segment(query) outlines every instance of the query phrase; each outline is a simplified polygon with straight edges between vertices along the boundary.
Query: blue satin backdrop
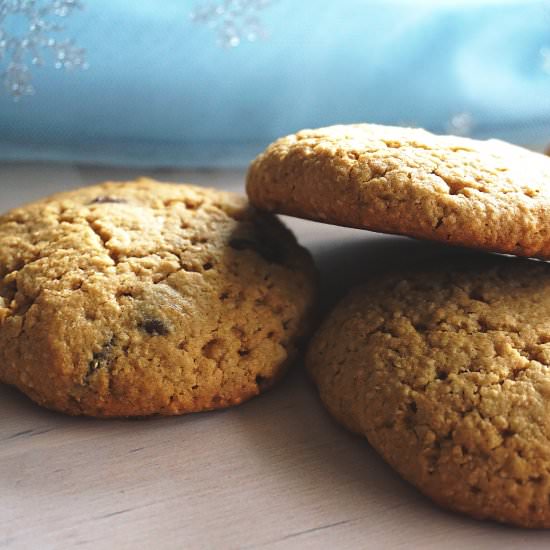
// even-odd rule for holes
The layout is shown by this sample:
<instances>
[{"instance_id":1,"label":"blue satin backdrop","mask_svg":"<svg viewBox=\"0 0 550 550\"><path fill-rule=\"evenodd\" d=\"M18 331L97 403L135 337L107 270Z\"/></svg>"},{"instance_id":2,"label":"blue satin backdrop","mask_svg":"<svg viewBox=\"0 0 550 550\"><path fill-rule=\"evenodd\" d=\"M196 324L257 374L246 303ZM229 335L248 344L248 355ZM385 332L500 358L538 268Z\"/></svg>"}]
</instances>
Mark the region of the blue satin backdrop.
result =
<instances>
[{"instance_id":1,"label":"blue satin backdrop","mask_svg":"<svg viewBox=\"0 0 550 550\"><path fill-rule=\"evenodd\" d=\"M0 159L36 159L160 166L243 166L272 139L302 128L361 121L422 126L437 132L453 132L479 137L497 137L530 146L550 142L550 2L536 0L435 1L389 0L273 0L256 14L268 36L254 42L243 41L236 47L219 47L216 30L188 16L209 2L178 0L81 0L84 8L65 17L59 37L70 38L85 50L87 70L58 71L46 55L44 67L30 67L35 94L14 101L6 89L0 89ZM21 23L21 15L7 16L0 23L0 29ZM0 72L6 69L8 57L0 61Z\"/></svg>"}]
</instances>

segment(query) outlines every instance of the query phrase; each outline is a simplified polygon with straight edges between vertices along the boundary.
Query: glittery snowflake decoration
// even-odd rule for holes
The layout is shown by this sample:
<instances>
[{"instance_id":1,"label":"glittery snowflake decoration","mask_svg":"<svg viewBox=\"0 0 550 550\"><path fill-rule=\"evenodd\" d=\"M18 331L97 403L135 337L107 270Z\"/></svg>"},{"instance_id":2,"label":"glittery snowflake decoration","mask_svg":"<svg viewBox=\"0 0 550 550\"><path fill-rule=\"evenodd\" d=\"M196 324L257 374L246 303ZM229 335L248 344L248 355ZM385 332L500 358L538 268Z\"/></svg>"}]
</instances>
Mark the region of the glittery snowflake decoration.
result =
<instances>
[{"instance_id":1,"label":"glittery snowflake decoration","mask_svg":"<svg viewBox=\"0 0 550 550\"><path fill-rule=\"evenodd\" d=\"M267 33L260 20L259 13L272 4L276 0L224 0L222 1L205 3L197 7L191 14L191 18L194 22L206 25L216 32L219 45L226 48L236 47L244 41L253 42L267 37Z\"/></svg>"},{"instance_id":2,"label":"glittery snowflake decoration","mask_svg":"<svg viewBox=\"0 0 550 550\"><path fill-rule=\"evenodd\" d=\"M82 9L82 3L78 0L0 0L0 67L6 66L0 76L7 92L17 100L26 95L31 95L36 92L32 84L31 67L44 65L48 59L53 59L54 68L67 70L87 67L84 57L84 49L77 47L71 39L56 39L57 34L66 29L58 21L68 16L78 9Z\"/></svg>"}]
</instances>

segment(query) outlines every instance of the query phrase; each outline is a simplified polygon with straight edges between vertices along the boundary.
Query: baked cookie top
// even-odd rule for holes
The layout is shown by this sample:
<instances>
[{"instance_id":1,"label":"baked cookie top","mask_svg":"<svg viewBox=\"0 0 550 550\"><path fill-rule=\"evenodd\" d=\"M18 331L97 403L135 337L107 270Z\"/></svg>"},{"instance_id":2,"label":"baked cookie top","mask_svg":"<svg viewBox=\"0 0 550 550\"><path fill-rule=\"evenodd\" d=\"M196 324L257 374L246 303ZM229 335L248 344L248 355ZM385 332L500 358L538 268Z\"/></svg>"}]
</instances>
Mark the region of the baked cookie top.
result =
<instances>
[{"instance_id":1,"label":"baked cookie top","mask_svg":"<svg viewBox=\"0 0 550 550\"><path fill-rule=\"evenodd\" d=\"M0 380L17 386L38 403L67 413L100 416L139 416L151 414L177 414L234 405L261 392L277 378L295 355L297 339L303 334L315 287L314 269L309 254L298 245L290 232L273 216L259 213L249 206L245 198L232 193L186 185L163 184L143 178L137 182L107 183L60 194L14 210L0 217Z\"/></svg>"},{"instance_id":2,"label":"baked cookie top","mask_svg":"<svg viewBox=\"0 0 550 550\"><path fill-rule=\"evenodd\" d=\"M497 140L481 141L451 136L438 136L423 130L367 124L335 126L313 130L304 130L276 141L254 160L248 172L247 191L252 203L263 209L335 224L440 241L452 244L525 256L550 257L550 158Z\"/></svg>"},{"instance_id":3,"label":"baked cookie top","mask_svg":"<svg viewBox=\"0 0 550 550\"><path fill-rule=\"evenodd\" d=\"M440 265L424 271L381 278L356 289L331 313L311 343L306 363L326 406L337 419L353 431L363 435L400 474L440 504L479 518L490 518L529 527L550 527L550 296L550 266L533 260L475 259L467 265Z\"/></svg>"}]
</instances>

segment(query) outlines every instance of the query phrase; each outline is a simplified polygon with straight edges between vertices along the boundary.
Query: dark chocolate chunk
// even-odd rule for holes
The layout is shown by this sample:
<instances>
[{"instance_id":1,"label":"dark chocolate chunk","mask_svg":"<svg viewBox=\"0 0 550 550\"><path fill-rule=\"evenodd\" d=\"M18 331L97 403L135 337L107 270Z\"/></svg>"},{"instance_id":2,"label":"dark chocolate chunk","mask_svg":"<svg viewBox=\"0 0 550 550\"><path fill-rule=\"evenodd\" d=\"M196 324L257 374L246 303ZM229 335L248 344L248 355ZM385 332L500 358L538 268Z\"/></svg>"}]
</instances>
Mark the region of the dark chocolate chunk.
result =
<instances>
[{"instance_id":1,"label":"dark chocolate chunk","mask_svg":"<svg viewBox=\"0 0 550 550\"><path fill-rule=\"evenodd\" d=\"M262 392L270 388L272 384L272 380L268 378L261 375L257 375L255 378L256 386L257 384L258 389Z\"/></svg>"},{"instance_id":2,"label":"dark chocolate chunk","mask_svg":"<svg viewBox=\"0 0 550 550\"><path fill-rule=\"evenodd\" d=\"M144 331L153 336L164 336L169 334L169 329L163 321L159 319L148 318L144 320L140 326Z\"/></svg>"},{"instance_id":3,"label":"dark chocolate chunk","mask_svg":"<svg viewBox=\"0 0 550 550\"><path fill-rule=\"evenodd\" d=\"M4 298L8 305L14 300L18 290L17 282L14 278L10 283L4 283L0 281L0 297Z\"/></svg>"},{"instance_id":4,"label":"dark chocolate chunk","mask_svg":"<svg viewBox=\"0 0 550 550\"><path fill-rule=\"evenodd\" d=\"M114 343L114 339L111 339L109 342L105 343L101 350L93 353L92 360L89 362L87 371L85 377L85 381L99 369L108 367L111 359L111 353Z\"/></svg>"},{"instance_id":5,"label":"dark chocolate chunk","mask_svg":"<svg viewBox=\"0 0 550 550\"><path fill-rule=\"evenodd\" d=\"M124 199L117 197L110 196L106 195L102 195L93 199L89 204L101 204L110 203L121 204L126 203L128 202Z\"/></svg>"}]
</instances>

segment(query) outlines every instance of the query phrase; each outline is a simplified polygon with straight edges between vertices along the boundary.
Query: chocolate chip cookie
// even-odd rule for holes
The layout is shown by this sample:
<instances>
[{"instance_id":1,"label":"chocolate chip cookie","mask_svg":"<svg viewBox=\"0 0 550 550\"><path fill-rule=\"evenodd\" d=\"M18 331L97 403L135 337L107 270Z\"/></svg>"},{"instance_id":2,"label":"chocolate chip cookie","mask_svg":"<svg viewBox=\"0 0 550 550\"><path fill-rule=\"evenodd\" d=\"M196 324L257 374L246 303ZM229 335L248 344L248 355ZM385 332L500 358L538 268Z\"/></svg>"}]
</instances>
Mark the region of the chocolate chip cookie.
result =
<instances>
[{"instance_id":1,"label":"chocolate chip cookie","mask_svg":"<svg viewBox=\"0 0 550 550\"><path fill-rule=\"evenodd\" d=\"M355 432L366 436L371 445L404 477L439 504L478 518L487 518L528 527L550 527L550 266L538 261L489 257L451 265L437 265L418 272L380 277L355 290L329 315L310 346L306 364L318 387L323 402L336 419Z\"/></svg>"},{"instance_id":2,"label":"chocolate chip cookie","mask_svg":"<svg viewBox=\"0 0 550 550\"><path fill-rule=\"evenodd\" d=\"M275 141L252 164L248 173L247 190L251 202L262 209L340 225L405 235L485 250L550 259L550 158L497 140L481 141L451 136L438 136L422 130L366 124L359 124L302 131Z\"/></svg>"},{"instance_id":3,"label":"chocolate chip cookie","mask_svg":"<svg viewBox=\"0 0 550 550\"><path fill-rule=\"evenodd\" d=\"M315 276L311 258L298 244L290 232L273 216L259 213L242 197L232 193L186 185L163 184L143 178L137 182L103 184L60 194L14 210L0 217L0 381L17 386L39 404L71 414L104 417L118 416L171 415L220 408L241 403L270 387L295 357L298 339L304 334L314 293Z\"/></svg>"}]
</instances>

